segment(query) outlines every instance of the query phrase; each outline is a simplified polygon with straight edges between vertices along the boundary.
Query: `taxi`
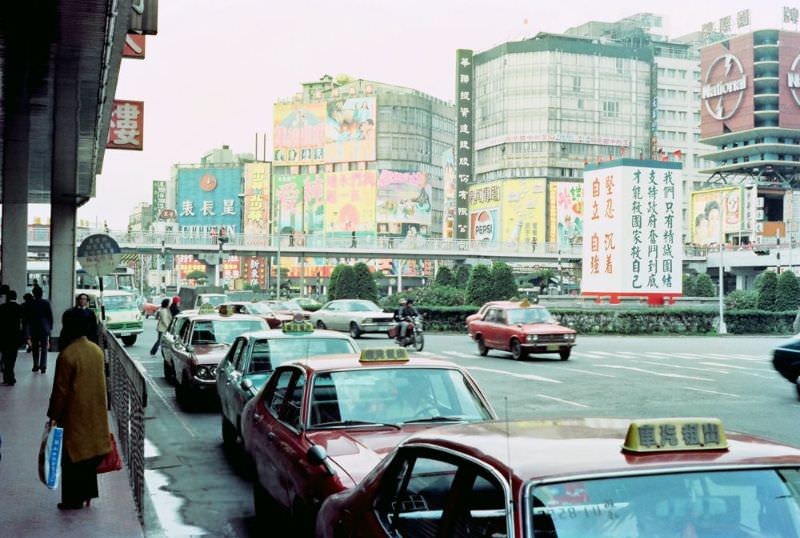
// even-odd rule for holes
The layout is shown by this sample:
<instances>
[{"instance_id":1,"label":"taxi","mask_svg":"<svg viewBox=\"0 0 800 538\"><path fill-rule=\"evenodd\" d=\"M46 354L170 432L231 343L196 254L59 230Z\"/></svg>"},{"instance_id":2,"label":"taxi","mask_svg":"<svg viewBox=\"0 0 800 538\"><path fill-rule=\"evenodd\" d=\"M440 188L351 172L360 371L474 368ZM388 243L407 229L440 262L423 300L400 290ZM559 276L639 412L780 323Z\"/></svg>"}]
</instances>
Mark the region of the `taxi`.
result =
<instances>
[{"instance_id":1,"label":"taxi","mask_svg":"<svg viewBox=\"0 0 800 538\"><path fill-rule=\"evenodd\" d=\"M234 302L229 302L219 305L218 311L225 313L231 311L236 314L245 314L252 315L264 318L271 329L278 328L284 323L292 321L293 316L279 313L276 312L267 305L263 303L257 303L242 301L236 301Z\"/></svg>"},{"instance_id":2,"label":"taxi","mask_svg":"<svg viewBox=\"0 0 800 538\"><path fill-rule=\"evenodd\" d=\"M576 344L576 330L560 325L545 307L532 305L526 299L522 301L508 301L496 302L487 307L483 316L468 323L469 336L476 342L480 356L486 356L491 349L510 351L515 361L524 359L531 353L558 353L561 360L569 359L572 349Z\"/></svg>"},{"instance_id":3,"label":"taxi","mask_svg":"<svg viewBox=\"0 0 800 538\"><path fill-rule=\"evenodd\" d=\"M245 406L242 417L242 434L245 450L253 459L258 475L253 479L255 512L261 526L269 524L271 529L288 519L291 535L311 531L318 506L328 495L353 487L409 434L440 424L473 422L493 419L495 414L488 401L467 371L452 363L433 359L409 358L405 348L363 350L359 355L343 355L293 361L277 367L262 391Z\"/></svg>"},{"instance_id":4,"label":"taxi","mask_svg":"<svg viewBox=\"0 0 800 538\"><path fill-rule=\"evenodd\" d=\"M263 330L269 328L262 318L244 315L222 315L217 313L212 304L203 304L196 313L183 316L178 316L175 323L180 326L178 333L163 340L170 347L164 351L165 373L169 373L168 378L174 379L176 400L181 407L188 408L198 401L204 394L215 394L217 366L224 357L235 338L242 333Z\"/></svg>"},{"instance_id":5,"label":"taxi","mask_svg":"<svg viewBox=\"0 0 800 538\"><path fill-rule=\"evenodd\" d=\"M292 360L318 357L335 354L355 354L361 350L349 336L335 331L317 330L300 315L300 319L296 319L283 325L282 330L271 330L245 333L237 337L217 369L217 391L221 405L222 421L222 438L226 446L234 446L240 435L242 410L244 406L263 386L275 368Z\"/></svg>"},{"instance_id":6,"label":"taxi","mask_svg":"<svg viewBox=\"0 0 800 538\"><path fill-rule=\"evenodd\" d=\"M800 450L743 434L726 433L720 420L700 418L628 420L585 418L572 420L496 422L436 428L414 435L402 443L353 489L327 497L316 520L316 536L392 537L397 536L495 536L537 538L577 537L683 538L800 537Z\"/></svg>"}]
</instances>

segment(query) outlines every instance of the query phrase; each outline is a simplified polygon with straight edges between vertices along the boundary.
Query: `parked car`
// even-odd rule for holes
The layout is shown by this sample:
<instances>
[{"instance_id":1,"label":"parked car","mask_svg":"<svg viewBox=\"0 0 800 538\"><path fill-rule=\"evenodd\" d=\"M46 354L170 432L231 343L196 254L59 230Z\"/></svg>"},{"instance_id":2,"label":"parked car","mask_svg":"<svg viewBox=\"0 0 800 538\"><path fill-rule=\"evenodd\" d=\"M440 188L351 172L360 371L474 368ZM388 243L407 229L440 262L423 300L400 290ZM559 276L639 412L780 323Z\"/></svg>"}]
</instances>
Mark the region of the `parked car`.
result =
<instances>
[{"instance_id":1,"label":"parked car","mask_svg":"<svg viewBox=\"0 0 800 538\"><path fill-rule=\"evenodd\" d=\"M388 331L393 321L393 314L384 312L380 307L371 301L365 300L352 300L348 299L330 301L311 314L310 319L318 328L349 331L351 337L357 338L366 333L383 333L388 335Z\"/></svg>"},{"instance_id":2,"label":"parked car","mask_svg":"<svg viewBox=\"0 0 800 538\"><path fill-rule=\"evenodd\" d=\"M294 314L301 313L305 319L309 319L310 315L310 312L305 311L298 303L292 300L266 300L259 303L260 304L265 304L274 311L279 314L287 316L294 316Z\"/></svg>"},{"instance_id":3,"label":"parked car","mask_svg":"<svg viewBox=\"0 0 800 538\"><path fill-rule=\"evenodd\" d=\"M107 330L120 339L126 347L134 345L139 334L143 333L143 319L136 302L136 295L127 291L115 290L104 291L101 299L99 290L93 289L77 289L75 293L75 300L81 293L89 296L89 307L94 311L99 324L101 320L101 306L105 306L105 320L104 324Z\"/></svg>"},{"instance_id":4,"label":"parked car","mask_svg":"<svg viewBox=\"0 0 800 538\"><path fill-rule=\"evenodd\" d=\"M523 538L624 536L637 537L741 537L800 536L800 450L742 434L727 434L717 419L650 419L631 422L609 418L567 420L481 423L437 428L412 435L351 490L329 496L322 505L316 523L316 536L323 538L343 536L376 537L413 536L514 536Z\"/></svg>"},{"instance_id":5,"label":"parked car","mask_svg":"<svg viewBox=\"0 0 800 538\"><path fill-rule=\"evenodd\" d=\"M547 309L541 306L532 306L525 301L519 302L496 302L487 308L482 318L471 320L468 327L470 336L477 344L480 355L486 356L491 349L510 351L515 360L525 359L530 353L558 353L562 360L568 360L571 350L576 344L576 331L561 325L554 319Z\"/></svg>"},{"instance_id":6,"label":"parked car","mask_svg":"<svg viewBox=\"0 0 800 538\"><path fill-rule=\"evenodd\" d=\"M246 314L261 317L265 320L272 329L281 327L282 324L292 320L292 316L278 313L273 310L267 305L263 303L257 303L240 301L228 302L219 305L218 309L221 313L224 309L228 309L235 314Z\"/></svg>"},{"instance_id":7,"label":"parked car","mask_svg":"<svg viewBox=\"0 0 800 538\"><path fill-rule=\"evenodd\" d=\"M196 314L179 315L173 323L179 330L162 339L162 344L169 347L163 351L165 377L170 380L174 380L176 398L179 405L185 408L190 407L205 395L216 394L216 369L236 337L243 333L268 329L267 323L261 318L247 315L225 316L201 308Z\"/></svg>"},{"instance_id":8,"label":"parked car","mask_svg":"<svg viewBox=\"0 0 800 538\"><path fill-rule=\"evenodd\" d=\"M310 359L335 354L354 354L361 350L350 337L337 332L321 330L291 330L293 324L287 324L283 330L272 330L248 333L238 336L217 370L217 392L221 403L223 440L226 445L234 445L241 434L241 417L244 406L264 385L275 368L287 362L297 359Z\"/></svg>"},{"instance_id":9,"label":"parked car","mask_svg":"<svg viewBox=\"0 0 800 538\"><path fill-rule=\"evenodd\" d=\"M389 452L410 433L442 423L461 423L493 419L495 414L487 400L467 371L452 363L431 359L409 359L405 348L363 350L360 355L334 356L292 361L276 368L263 390L245 406L242 417L242 433L245 449L253 458L258 476L253 480L255 509L258 520L275 528L289 516L292 528L287 535L296 535L312 526L319 503L329 495L355 486Z\"/></svg>"},{"instance_id":10,"label":"parked car","mask_svg":"<svg viewBox=\"0 0 800 538\"><path fill-rule=\"evenodd\" d=\"M799 399L800 399L800 383L797 382L800 375L800 334L781 344L773 350L773 365L776 371L782 375L785 379L794 385Z\"/></svg>"}]
</instances>

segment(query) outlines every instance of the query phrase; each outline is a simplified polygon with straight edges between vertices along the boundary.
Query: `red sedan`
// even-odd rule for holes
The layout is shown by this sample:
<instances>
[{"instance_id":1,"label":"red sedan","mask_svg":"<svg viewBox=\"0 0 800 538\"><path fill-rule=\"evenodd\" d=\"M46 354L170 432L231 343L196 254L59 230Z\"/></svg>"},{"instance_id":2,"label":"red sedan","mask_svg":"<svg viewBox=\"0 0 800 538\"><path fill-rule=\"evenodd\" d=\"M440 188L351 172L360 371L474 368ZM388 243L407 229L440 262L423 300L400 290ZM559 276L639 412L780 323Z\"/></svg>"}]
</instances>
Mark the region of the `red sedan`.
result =
<instances>
[{"instance_id":1,"label":"red sedan","mask_svg":"<svg viewBox=\"0 0 800 538\"><path fill-rule=\"evenodd\" d=\"M340 537L455 536L548 538L555 537L606 537L743 538L800 536L800 450L742 434L727 435L718 419L650 419L631 422L617 419L598 418L551 421L500 422L444 427L422 432L406 440L353 489L328 497L318 514L315 536L326 538Z\"/></svg>"},{"instance_id":2,"label":"red sedan","mask_svg":"<svg viewBox=\"0 0 800 538\"><path fill-rule=\"evenodd\" d=\"M475 382L465 370L452 363L429 359L409 359L405 349L367 349L359 355L319 357L284 364L276 369L262 391L246 405L242 415L242 435L246 451L253 457L258 475L253 481L256 516L260 523L273 529L289 516L293 534L311 531L318 506L329 495L355 486L388 453L411 433L439 424L484 421L496 416Z\"/></svg>"},{"instance_id":3,"label":"red sedan","mask_svg":"<svg viewBox=\"0 0 800 538\"><path fill-rule=\"evenodd\" d=\"M520 302L502 302L490 303L482 318L470 320L468 327L470 336L477 344L480 355L486 356L491 349L510 351L515 360L525 359L529 353L559 353L561 360L568 360L572 347L576 345L576 330L562 326L555 320L546 308L539 306L531 306L525 301Z\"/></svg>"}]
</instances>

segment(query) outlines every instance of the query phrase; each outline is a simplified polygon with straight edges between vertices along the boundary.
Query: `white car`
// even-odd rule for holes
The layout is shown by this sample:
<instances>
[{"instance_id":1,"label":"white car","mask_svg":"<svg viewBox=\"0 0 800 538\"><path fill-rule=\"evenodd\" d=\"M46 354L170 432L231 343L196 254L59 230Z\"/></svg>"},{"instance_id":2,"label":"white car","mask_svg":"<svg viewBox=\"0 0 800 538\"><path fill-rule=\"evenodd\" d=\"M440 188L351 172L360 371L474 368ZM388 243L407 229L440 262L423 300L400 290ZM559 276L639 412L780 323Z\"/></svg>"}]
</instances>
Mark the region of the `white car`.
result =
<instances>
[{"instance_id":1,"label":"white car","mask_svg":"<svg viewBox=\"0 0 800 538\"><path fill-rule=\"evenodd\" d=\"M384 333L388 335L388 331L393 323L393 314L384 312L379 306L367 300L343 299L328 302L310 316L310 320L319 329L326 329L349 331L351 337L356 338L365 333Z\"/></svg>"}]
</instances>

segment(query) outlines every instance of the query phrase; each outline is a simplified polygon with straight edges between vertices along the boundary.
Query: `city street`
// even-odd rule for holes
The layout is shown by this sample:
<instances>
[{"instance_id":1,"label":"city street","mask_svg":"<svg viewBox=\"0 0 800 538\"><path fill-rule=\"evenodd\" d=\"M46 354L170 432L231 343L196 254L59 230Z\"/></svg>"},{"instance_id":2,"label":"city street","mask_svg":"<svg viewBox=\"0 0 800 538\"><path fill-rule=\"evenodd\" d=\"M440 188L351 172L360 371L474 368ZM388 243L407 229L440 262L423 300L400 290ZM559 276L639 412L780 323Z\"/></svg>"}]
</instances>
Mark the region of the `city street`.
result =
<instances>
[{"instance_id":1,"label":"city street","mask_svg":"<svg viewBox=\"0 0 800 538\"><path fill-rule=\"evenodd\" d=\"M728 429L749 432L800 446L800 434L796 428L799 406L793 388L773 371L770 361L771 349L784 339L779 337L658 337L626 336L580 337L569 361L561 362L556 355L537 356L517 363L506 353L491 351L488 357L480 357L468 336L427 334L424 355L445 358L468 368L481 385L500 416L505 415L507 397L508 416L513 419L585 416L606 417L711 416L721 417ZM219 412L213 408L187 413L176 407L173 388L163 380L161 356L149 357L148 350L155 333L153 321L147 321L143 337L129 350L148 372L150 396L146 423L148 443L146 451L148 502L145 527L149 536L172 535L255 536L251 486L237 454L226 454L222 447ZM373 335L358 341L364 347L379 347L392 343Z\"/></svg>"}]
</instances>

